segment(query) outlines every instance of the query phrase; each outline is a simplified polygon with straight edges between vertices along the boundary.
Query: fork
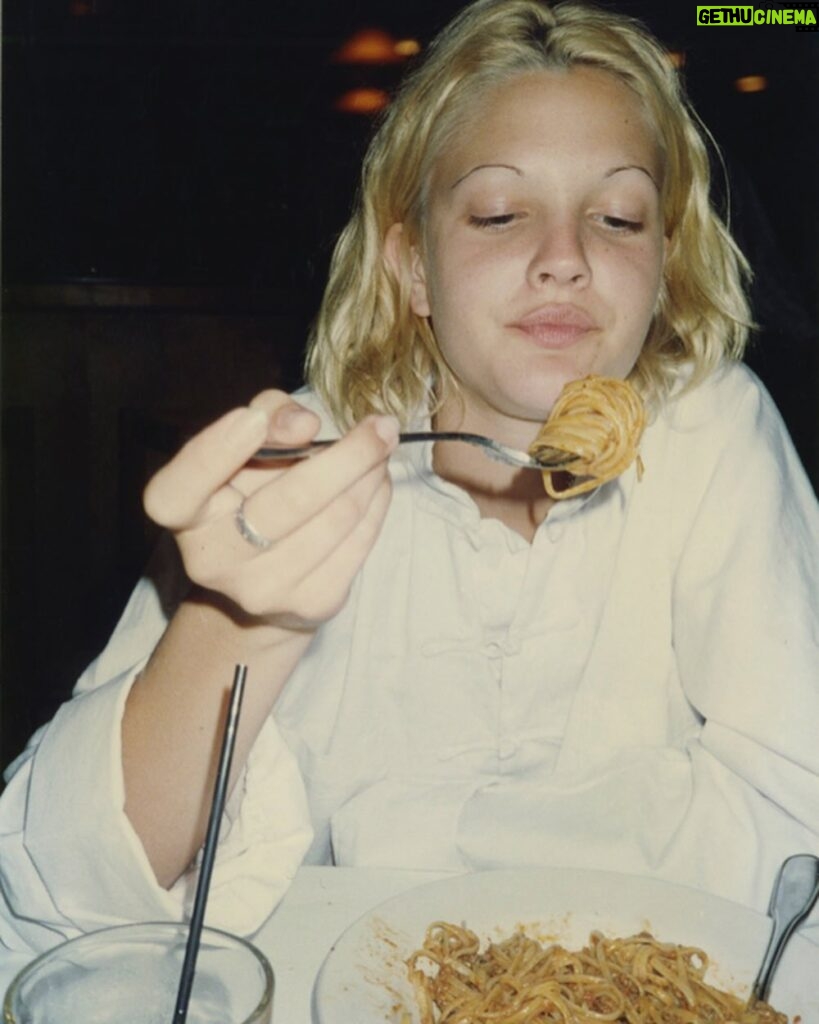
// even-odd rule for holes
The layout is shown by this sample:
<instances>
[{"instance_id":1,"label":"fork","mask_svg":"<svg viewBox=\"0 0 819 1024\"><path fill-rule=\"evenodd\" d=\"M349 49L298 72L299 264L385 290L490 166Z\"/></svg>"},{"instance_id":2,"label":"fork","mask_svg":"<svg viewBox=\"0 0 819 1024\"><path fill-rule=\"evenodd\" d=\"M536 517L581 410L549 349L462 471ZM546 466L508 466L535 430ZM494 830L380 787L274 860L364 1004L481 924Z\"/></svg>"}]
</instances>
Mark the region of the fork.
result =
<instances>
[{"instance_id":1,"label":"fork","mask_svg":"<svg viewBox=\"0 0 819 1024\"><path fill-rule=\"evenodd\" d=\"M399 434L399 444L442 441L461 442L481 448L488 457L500 462L520 468L541 470L561 467L575 460L577 456L555 449L544 449L536 459L527 453L478 434L447 431L424 431ZM262 447L255 452L253 459L260 461L275 461L307 458L336 443L336 439L314 441L300 447Z\"/></svg>"}]
</instances>

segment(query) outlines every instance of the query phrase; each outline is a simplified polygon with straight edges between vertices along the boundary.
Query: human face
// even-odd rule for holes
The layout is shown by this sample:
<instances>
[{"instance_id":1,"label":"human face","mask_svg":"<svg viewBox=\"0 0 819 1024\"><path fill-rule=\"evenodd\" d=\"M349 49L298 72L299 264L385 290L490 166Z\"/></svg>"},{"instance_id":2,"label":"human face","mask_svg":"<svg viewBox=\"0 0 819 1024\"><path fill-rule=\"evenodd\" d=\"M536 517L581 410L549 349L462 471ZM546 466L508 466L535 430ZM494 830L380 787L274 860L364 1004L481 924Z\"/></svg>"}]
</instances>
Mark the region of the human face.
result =
<instances>
[{"instance_id":1,"label":"human face","mask_svg":"<svg viewBox=\"0 0 819 1024\"><path fill-rule=\"evenodd\" d=\"M526 73L494 89L433 169L422 245L414 251L413 311L429 317L442 353L461 386L464 416L456 399L447 401L438 420L518 439L546 417L565 382L593 373L624 378L631 371L647 335L658 298L665 250L660 200L661 162L657 144L638 98L616 77L600 70L578 67L569 70Z\"/></svg>"}]
</instances>

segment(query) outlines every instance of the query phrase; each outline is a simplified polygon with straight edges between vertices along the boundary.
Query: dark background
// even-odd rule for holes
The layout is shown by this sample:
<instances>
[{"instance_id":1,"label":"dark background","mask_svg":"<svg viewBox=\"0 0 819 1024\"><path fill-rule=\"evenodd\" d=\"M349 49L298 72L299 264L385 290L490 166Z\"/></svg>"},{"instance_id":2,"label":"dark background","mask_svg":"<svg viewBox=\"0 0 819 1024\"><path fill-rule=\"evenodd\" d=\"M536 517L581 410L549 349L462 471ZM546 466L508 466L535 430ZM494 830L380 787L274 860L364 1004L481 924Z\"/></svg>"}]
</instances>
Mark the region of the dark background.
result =
<instances>
[{"instance_id":1,"label":"dark background","mask_svg":"<svg viewBox=\"0 0 819 1024\"><path fill-rule=\"evenodd\" d=\"M429 0L334 2L328 0L19 0L5 4L3 29L2 662L0 765L11 760L34 727L48 718L112 628L154 538L140 511L139 494L147 476L195 426L268 386L298 385L304 336L318 302L334 238L344 222L372 119L335 110L335 99L356 85L392 89L406 63L343 65L332 57L354 30L371 25L424 44L461 4ZM761 326L747 357L776 397L815 486L819 484L818 292L819 35L789 28L697 28L694 3L624 2L610 5L644 19L672 50L684 54L683 74L702 117L722 147L728 169L733 227L755 268L754 311ZM737 77L764 74L768 88L755 94L736 91Z\"/></svg>"}]
</instances>

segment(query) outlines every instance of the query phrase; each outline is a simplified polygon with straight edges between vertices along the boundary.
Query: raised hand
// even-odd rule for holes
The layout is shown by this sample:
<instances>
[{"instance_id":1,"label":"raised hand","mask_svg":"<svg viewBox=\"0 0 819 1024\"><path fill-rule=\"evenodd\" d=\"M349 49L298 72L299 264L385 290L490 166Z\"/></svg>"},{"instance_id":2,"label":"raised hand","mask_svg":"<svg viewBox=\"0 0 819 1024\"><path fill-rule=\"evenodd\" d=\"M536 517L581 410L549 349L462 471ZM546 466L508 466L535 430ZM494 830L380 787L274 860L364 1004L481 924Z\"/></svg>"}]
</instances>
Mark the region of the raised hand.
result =
<instances>
[{"instance_id":1,"label":"raised hand","mask_svg":"<svg viewBox=\"0 0 819 1024\"><path fill-rule=\"evenodd\" d=\"M247 408L233 410L197 434L149 482L143 499L148 516L174 533L187 573L196 584L229 599L242 614L287 629L311 629L334 615L343 604L354 577L374 544L389 503L390 489L387 461L397 442L397 423L390 417L370 417L350 431L337 445L313 458L283 468L249 464L255 450L263 444L297 445L313 438L319 428L319 418L282 392L268 391L257 396Z\"/></svg>"}]
</instances>

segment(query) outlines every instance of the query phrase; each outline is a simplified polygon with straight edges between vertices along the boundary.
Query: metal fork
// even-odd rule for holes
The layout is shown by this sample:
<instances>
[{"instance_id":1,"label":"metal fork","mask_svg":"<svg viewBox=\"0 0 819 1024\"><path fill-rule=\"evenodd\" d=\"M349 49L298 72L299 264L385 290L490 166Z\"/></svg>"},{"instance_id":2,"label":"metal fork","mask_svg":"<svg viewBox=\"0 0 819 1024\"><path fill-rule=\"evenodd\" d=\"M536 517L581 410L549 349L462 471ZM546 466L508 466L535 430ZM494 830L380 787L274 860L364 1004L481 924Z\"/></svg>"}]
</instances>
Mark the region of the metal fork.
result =
<instances>
[{"instance_id":1,"label":"metal fork","mask_svg":"<svg viewBox=\"0 0 819 1024\"><path fill-rule=\"evenodd\" d=\"M575 460L576 456L556 449L544 449L536 459L526 452L518 450L484 436L472 433L424 431L418 432L400 433L399 444L411 443L448 441L461 442L481 448L487 456L497 461L520 468L542 470L562 467ZM257 450L253 458L260 461L276 461L302 459L309 457L329 446L335 444L337 439L315 441L303 446L286 448L265 446Z\"/></svg>"}]
</instances>

